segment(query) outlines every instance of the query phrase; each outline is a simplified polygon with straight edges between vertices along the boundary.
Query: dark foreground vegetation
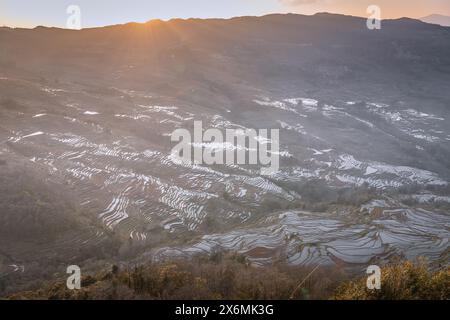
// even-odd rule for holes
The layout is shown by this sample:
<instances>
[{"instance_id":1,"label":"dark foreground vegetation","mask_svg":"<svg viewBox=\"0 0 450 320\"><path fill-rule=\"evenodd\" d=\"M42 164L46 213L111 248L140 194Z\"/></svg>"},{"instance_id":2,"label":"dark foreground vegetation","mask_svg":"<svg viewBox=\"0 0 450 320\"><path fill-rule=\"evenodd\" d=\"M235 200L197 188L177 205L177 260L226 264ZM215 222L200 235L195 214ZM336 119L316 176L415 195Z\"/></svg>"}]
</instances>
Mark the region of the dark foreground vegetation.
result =
<instances>
[{"instance_id":1,"label":"dark foreground vegetation","mask_svg":"<svg viewBox=\"0 0 450 320\"><path fill-rule=\"evenodd\" d=\"M356 280L351 280L350 276L335 268L320 268L316 270L303 267L290 267L282 265L260 268L249 265L241 255L228 255L208 258L200 258L190 261L181 261L149 265L131 268L121 268L114 265L111 270L83 277L81 290L71 291L67 289L64 281L49 284L37 291L21 292L7 298L12 299L112 299L116 300L129 299L214 299L249 299L278 300L294 299L298 300L311 299L365 300L370 299L450 299L450 268L430 273L424 261L395 263L382 269L382 289L378 291L371 291L366 288L366 276Z\"/></svg>"},{"instance_id":2,"label":"dark foreground vegetation","mask_svg":"<svg viewBox=\"0 0 450 320\"><path fill-rule=\"evenodd\" d=\"M334 298L340 300L450 300L450 268L446 268L435 272L429 272L425 261L419 261L415 263L406 260L406 262L398 263L388 266L382 269L381 282L381 290L368 290L366 284L366 278L362 278L355 281L346 282L338 288Z\"/></svg>"}]
</instances>

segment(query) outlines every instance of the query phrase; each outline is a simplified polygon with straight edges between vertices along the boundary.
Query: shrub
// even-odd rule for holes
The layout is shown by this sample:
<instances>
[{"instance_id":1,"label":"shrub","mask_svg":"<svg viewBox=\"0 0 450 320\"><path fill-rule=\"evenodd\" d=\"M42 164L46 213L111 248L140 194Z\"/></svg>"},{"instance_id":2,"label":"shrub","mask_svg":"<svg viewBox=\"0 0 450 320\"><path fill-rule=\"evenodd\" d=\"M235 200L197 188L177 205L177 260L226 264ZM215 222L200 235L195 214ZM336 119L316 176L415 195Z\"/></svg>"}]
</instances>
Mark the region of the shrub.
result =
<instances>
[{"instance_id":1,"label":"shrub","mask_svg":"<svg viewBox=\"0 0 450 320\"><path fill-rule=\"evenodd\" d=\"M398 263L382 268L381 277L381 290L371 290L367 289L366 278L346 283L339 288L334 298L338 300L446 300L450 299L450 268L434 272L429 272L425 260L420 260L414 263L409 261Z\"/></svg>"}]
</instances>

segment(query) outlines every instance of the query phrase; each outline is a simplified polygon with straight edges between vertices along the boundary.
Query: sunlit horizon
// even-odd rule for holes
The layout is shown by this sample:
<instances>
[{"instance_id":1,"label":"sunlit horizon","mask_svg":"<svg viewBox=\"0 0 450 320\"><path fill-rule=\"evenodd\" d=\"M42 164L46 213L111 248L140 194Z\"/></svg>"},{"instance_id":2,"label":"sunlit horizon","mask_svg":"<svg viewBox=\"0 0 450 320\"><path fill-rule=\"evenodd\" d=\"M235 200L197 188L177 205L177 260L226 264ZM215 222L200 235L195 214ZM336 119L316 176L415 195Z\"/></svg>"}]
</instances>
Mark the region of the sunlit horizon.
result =
<instances>
[{"instance_id":1,"label":"sunlit horizon","mask_svg":"<svg viewBox=\"0 0 450 320\"><path fill-rule=\"evenodd\" d=\"M93 1L81 0L76 1L66 0L44 0L37 2L32 2L21 0L0 0L0 26L6 26L16 28L33 28L37 26L41 26L65 28L68 15L65 11L69 5L78 5L82 12L82 28L100 27L133 22L144 23L153 20L187 19L191 18L208 19L217 18L226 19L243 16L261 16L271 14L283 14L290 13L308 15L324 12L362 17L367 17L367 7L372 4L379 5L382 11L382 19L393 19L405 17L417 19L433 14L450 15L450 3L446 0L418 0L414 1L400 0L396 1L380 0L376 1L368 0L351 1L347 0L312 0L307 2L295 0L238 0L216 1L212 4L206 0L193 0L189 1L167 0L163 2L156 0L143 1L139 0L130 0L126 2L121 0L106 2L102 0Z\"/></svg>"}]
</instances>

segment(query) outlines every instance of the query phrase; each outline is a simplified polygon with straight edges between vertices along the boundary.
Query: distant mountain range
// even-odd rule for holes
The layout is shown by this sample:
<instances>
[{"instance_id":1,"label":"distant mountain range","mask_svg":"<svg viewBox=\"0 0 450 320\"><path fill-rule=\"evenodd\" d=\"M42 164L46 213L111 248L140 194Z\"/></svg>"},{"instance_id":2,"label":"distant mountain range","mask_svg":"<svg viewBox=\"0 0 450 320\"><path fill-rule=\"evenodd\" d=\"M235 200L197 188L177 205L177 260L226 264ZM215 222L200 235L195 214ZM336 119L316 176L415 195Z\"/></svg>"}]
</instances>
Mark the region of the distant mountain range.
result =
<instances>
[{"instance_id":1,"label":"distant mountain range","mask_svg":"<svg viewBox=\"0 0 450 320\"><path fill-rule=\"evenodd\" d=\"M421 21L429 23L436 24L443 26L450 26L450 16L441 15L437 14L433 14L428 16L427 16L420 19Z\"/></svg>"}]
</instances>

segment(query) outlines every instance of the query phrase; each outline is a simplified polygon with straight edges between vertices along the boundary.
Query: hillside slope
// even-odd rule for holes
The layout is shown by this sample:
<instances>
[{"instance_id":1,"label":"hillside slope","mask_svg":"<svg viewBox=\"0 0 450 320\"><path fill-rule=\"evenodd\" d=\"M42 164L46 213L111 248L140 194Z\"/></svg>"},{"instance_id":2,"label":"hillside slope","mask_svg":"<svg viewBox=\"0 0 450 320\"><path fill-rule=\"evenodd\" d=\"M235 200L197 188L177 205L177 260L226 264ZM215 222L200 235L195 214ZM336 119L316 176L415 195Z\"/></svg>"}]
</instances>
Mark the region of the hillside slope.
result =
<instances>
[{"instance_id":1,"label":"hillside slope","mask_svg":"<svg viewBox=\"0 0 450 320\"><path fill-rule=\"evenodd\" d=\"M386 20L381 30L369 31L363 18L326 14L306 16L288 14L228 19L152 21L76 31L39 27L32 30L0 28L0 178L5 181L1 206L0 276L6 289L13 292L18 276L25 280L64 274L69 263L93 269L104 263L135 263L178 259L218 251L236 251L257 266L280 261L302 266L322 264L360 269L372 262L385 263L396 257L426 256L436 265L448 265L450 190L450 29L410 19ZM177 162L171 153L170 133L179 128L192 129L194 120L201 120L205 129L280 129L280 172L262 177L259 166L231 165L193 165ZM44 266L52 266L41 275Z\"/></svg>"}]
</instances>

